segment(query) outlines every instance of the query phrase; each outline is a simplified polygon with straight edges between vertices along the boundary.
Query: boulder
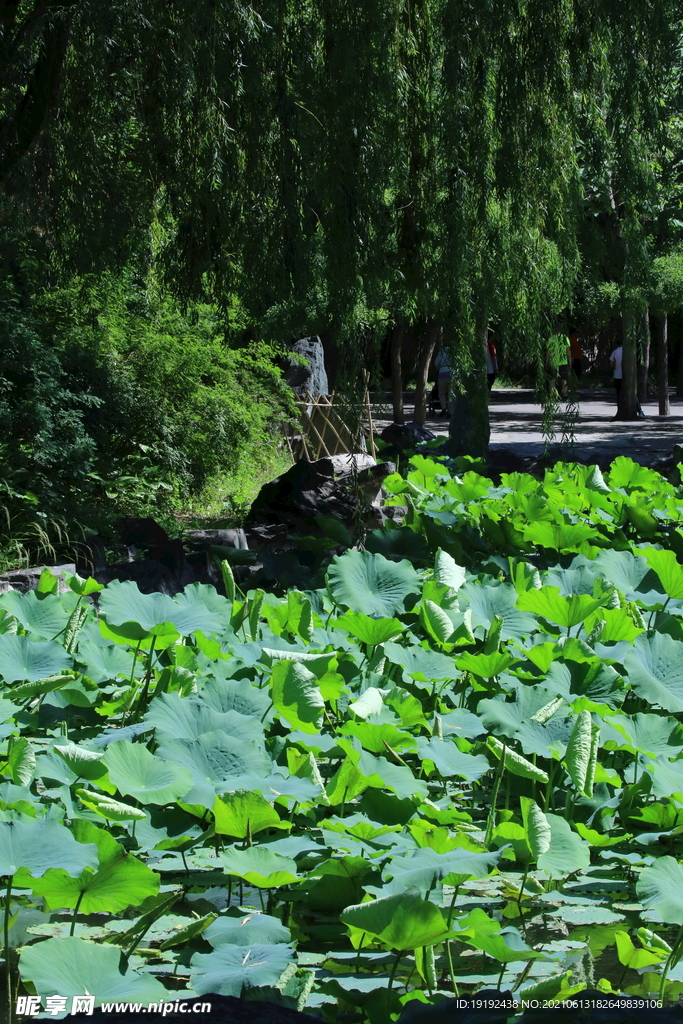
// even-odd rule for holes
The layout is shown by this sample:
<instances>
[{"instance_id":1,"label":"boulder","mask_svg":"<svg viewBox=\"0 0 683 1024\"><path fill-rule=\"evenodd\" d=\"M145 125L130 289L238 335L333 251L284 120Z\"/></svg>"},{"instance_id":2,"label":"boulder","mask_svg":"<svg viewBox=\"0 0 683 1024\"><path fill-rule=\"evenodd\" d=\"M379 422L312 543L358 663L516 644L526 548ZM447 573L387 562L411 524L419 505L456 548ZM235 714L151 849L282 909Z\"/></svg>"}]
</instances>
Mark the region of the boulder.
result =
<instances>
[{"instance_id":1,"label":"boulder","mask_svg":"<svg viewBox=\"0 0 683 1024\"><path fill-rule=\"evenodd\" d=\"M291 360L285 372L285 379L300 398L305 398L308 393L314 398L329 394L328 378L325 367L324 352L321 340L317 335L300 339L290 346L290 350L297 355L306 358L307 366Z\"/></svg>"},{"instance_id":2,"label":"boulder","mask_svg":"<svg viewBox=\"0 0 683 1024\"><path fill-rule=\"evenodd\" d=\"M252 506L246 528L248 536L256 526L285 524L296 533L310 534L316 516L320 515L335 518L346 524L353 524L357 518L359 505L371 506L377 502L383 479L396 470L393 463L376 464L366 456L364 460L365 467L356 472L352 460L343 461L342 457L323 458L311 463L301 460L279 477L263 486Z\"/></svg>"},{"instance_id":3,"label":"boulder","mask_svg":"<svg viewBox=\"0 0 683 1024\"><path fill-rule=\"evenodd\" d=\"M204 550L216 546L245 550L249 547L245 531L240 528L235 529L210 529L185 531L183 535L187 545L194 549Z\"/></svg>"},{"instance_id":4,"label":"boulder","mask_svg":"<svg viewBox=\"0 0 683 1024\"><path fill-rule=\"evenodd\" d=\"M390 446L388 450L393 454L399 454L405 451L414 450L419 444L436 439L437 435L427 428L411 421L405 424L391 423L382 431L380 438Z\"/></svg>"},{"instance_id":5,"label":"boulder","mask_svg":"<svg viewBox=\"0 0 683 1024\"><path fill-rule=\"evenodd\" d=\"M75 563L63 563L56 565L30 567L9 571L0 575L0 594L11 590L15 590L24 593L36 589L42 572L47 568L59 579L58 590L63 593L68 589L64 577L64 573L76 574L76 567Z\"/></svg>"}]
</instances>

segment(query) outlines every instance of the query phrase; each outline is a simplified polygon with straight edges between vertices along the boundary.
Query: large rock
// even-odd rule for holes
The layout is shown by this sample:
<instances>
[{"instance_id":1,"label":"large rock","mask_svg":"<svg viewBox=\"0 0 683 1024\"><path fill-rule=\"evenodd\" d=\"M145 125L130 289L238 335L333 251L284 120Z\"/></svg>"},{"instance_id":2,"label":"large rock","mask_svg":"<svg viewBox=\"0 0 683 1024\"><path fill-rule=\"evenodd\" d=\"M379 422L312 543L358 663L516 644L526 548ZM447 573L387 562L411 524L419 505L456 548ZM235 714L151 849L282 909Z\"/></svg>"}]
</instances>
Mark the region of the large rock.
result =
<instances>
[{"instance_id":1,"label":"large rock","mask_svg":"<svg viewBox=\"0 0 683 1024\"><path fill-rule=\"evenodd\" d=\"M388 425L382 432L380 438L390 446L387 450L392 454L399 454L405 451L413 451L419 444L436 439L437 435L429 429L414 422L409 422L404 424L394 423Z\"/></svg>"},{"instance_id":2,"label":"large rock","mask_svg":"<svg viewBox=\"0 0 683 1024\"><path fill-rule=\"evenodd\" d=\"M49 569L52 574L58 577L59 581L58 587L59 593L68 590L63 573L76 574L76 567L75 563L63 563L58 565L40 566L9 571L0 575L0 593L14 590L24 593L37 588L40 577L44 569Z\"/></svg>"},{"instance_id":3,"label":"large rock","mask_svg":"<svg viewBox=\"0 0 683 1024\"><path fill-rule=\"evenodd\" d=\"M297 362L291 361L285 373L285 380L293 389L300 398L305 398L309 393L314 399L329 393L328 379L325 367L324 352L321 340L317 335L298 340L290 347L292 352L307 359L307 365L301 365Z\"/></svg>"},{"instance_id":4,"label":"large rock","mask_svg":"<svg viewBox=\"0 0 683 1024\"><path fill-rule=\"evenodd\" d=\"M291 466L287 472L262 487L251 509L246 529L248 535L252 526L268 524L285 524L298 533L308 534L317 515L330 516L351 525L357 517L359 504L370 506L377 501L383 479L395 471L395 465L387 463L367 465L367 456L363 460L364 468L358 470L351 460L342 461L337 457L320 459L314 462L300 461Z\"/></svg>"}]
</instances>

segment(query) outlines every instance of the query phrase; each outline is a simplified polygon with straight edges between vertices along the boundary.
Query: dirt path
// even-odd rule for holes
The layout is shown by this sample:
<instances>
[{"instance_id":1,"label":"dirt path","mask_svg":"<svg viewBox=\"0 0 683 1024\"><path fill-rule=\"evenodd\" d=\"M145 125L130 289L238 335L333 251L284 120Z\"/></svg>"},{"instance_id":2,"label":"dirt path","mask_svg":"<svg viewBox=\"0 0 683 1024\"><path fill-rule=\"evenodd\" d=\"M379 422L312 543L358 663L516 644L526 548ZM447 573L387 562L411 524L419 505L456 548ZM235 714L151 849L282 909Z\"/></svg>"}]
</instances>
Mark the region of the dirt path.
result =
<instances>
[{"instance_id":1,"label":"dirt path","mask_svg":"<svg viewBox=\"0 0 683 1024\"><path fill-rule=\"evenodd\" d=\"M628 455L636 461L647 464L660 457L670 455L674 444L683 442L683 398L671 397L671 415L666 418L659 417L656 399L643 403L644 419L631 422L613 421L616 410L612 391L579 391L579 417L574 430L576 455L583 460L593 458L610 460L620 455ZM510 447L520 456L538 456L543 452L542 408L534 402L533 391L518 389L494 389L490 398L491 448ZM448 435L448 420L428 415L426 426L439 435ZM390 421L385 415L378 416L376 426L381 431ZM557 433L553 444L560 444L563 426L559 420L556 424ZM406 419L410 418L413 408L406 404Z\"/></svg>"}]
</instances>

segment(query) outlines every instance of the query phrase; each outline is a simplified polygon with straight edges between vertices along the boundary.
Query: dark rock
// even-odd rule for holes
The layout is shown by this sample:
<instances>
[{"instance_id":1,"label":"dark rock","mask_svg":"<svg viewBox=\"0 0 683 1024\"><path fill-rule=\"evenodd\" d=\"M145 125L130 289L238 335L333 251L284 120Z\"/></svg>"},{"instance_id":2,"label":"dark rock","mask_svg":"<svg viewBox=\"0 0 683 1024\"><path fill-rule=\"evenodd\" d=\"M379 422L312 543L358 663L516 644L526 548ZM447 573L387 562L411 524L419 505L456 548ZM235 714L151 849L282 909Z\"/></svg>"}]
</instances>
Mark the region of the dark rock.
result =
<instances>
[{"instance_id":1,"label":"dark rock","mask_svg":"<svg viewBox=\"0 0 683 1024\"><path fill-rule=\"evenodd\" d=\"M402 525L410 510L407 506L390 505L392 506L382 506L380 510L382 522L390 521L398 526Z\"/></svg>"},{"instance_id":2,"label":"dark rock","mask_svg":"<svg viewBox=\"0 0 683 1024\"><path fill-rule=\"evenodd\" d=\"M219 546L243 550L247 550L249 546L244 529L213 529L185 531L183 535L189 546L199 549L205 549L211 546Z\"/></svg>"},{"instance_id":3,"label":"dark rock","mask_svg":"<svg viewBox=\"0 0 683 1024\"><path fill-rule=\"evenodd\" d=\"M419 444L436 439L437 435L427 428L412 422L403 424L391 423L380 434L381 439L391 446L392 451L398 453L415 448Z\"/></svg>"},{"instance_id":4,"label":"dark rock","mask_svg":"<svg viewBox=\"0 0 683 1024\"><path fill-rule=\"evenodd\" d=\"M507 447L489 448L487 463L488 472L494 474L524 472L525 463L524 459L517 454L512 448Z\"/></svg>"},{"instance_id":5,"label":"dark rock","mask_svg":"<svg viewBox=\"0 0 683 1024\"><path fill-rule=\"evenodd\" d=\"M332 517L348 525L357 522L359 507L364 515L369 514L369 507L376 503L381 490L382 481L396 469L392 463L373 464L355 473L353 465L339 467L333 458L324 458L312 463L303 460L296 463L281 476L263 486L253 505L245 528L250 544L259 543L255 538L256 529L261 529L261 546L265 541L264 526L271 530L284 527L290 532L307 535L316 530L315 521L316 516ZM276 537L282 543L285 539L280 532ZM276 539L271 531L271 542Z\"/></svg>"},{"instance_id":6,"label":"dark rock","mask_svg":"<svg viewBox=\"0 0 683 1024\"><path fill-rule=\"evenodd\" d=\"M58 592L65 592L68 588L64 579L64 573L76 574L76 565L72 563L62 563L57 565L39 566L9 571L0 575L0 593L14 590L24 593L36 589L42 572L46 568L59 578Z\"/></svg>"},{"instance_id":7,"label":"dark rock","mask_svg":"<svg viewBox=\"0 0 683 1024\"><path fill-rule=\"evenodd\" d=\"M306 366L290 361L285 374L285 380L290 385L300 398L305 398L308 393L314 398L329 394L328 378L325 368L324 352L321 340L317 335L298 340L290 346L291 351L307 360Z\"/></svg>"},{"instance_id":8,"label":"dark rock","mask_svg":"<svg viewBox=\"0 0 683 1024\"><path fill-rule=\"evenodd\" d=\"M169 536L157 521L150 517L125 517L120 520L119 527L119 533L122 543L127 546L144 547L148 548L163 545L169 541Z\"/></svg>"},{"instance_id":9,"label":"dark rock","mask_svg":"<svg viewBox=\"0 0 683 1024\"><path fill-rule=\"evenodd\" d=\"M160 561L156 559L143 559L135 561L125 562L96 574L97 581L106 584L114 580L123 582L129 580L136 583L142 593L149 594L157 592L174 596L189 583L194 582L194 578L188 578L182 579Z\"/></svg>"}]
</instances>

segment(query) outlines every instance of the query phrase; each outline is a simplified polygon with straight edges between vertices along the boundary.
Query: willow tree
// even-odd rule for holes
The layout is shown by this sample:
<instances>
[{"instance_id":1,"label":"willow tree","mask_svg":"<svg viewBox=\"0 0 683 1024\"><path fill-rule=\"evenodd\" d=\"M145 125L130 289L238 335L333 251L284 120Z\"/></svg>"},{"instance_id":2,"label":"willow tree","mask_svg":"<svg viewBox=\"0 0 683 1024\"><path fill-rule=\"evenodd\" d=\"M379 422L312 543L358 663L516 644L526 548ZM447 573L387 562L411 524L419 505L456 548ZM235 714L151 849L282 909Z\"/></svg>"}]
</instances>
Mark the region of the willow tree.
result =
<instances>
[{"instance_id":1,"label":"willow tree","mask_svg":"<svg viewBox=\"0 0 683 1024\"><path fill-rule=\"evenodd\" d=\"M250 6L237 0L114 0L109 4L3 1L0 16L6 49L0 164L6 188L2 213L30 226L53 273L95 273L134 261L143 277L151 270L181 297L213 300L249 327L242 340L328 330L337 341L350 382L374 354L359 339L358 323L429 326L422 368L440 332L472 407L463 447L482 451L487 435L484 332L492 315L511 328L540 363L553 316L569 299L581 213L578 133L589 123L593 139L611 139L609 153L627 161L633 127L644 140L650 139L658 92L656 69L669 63L678 28L673 0L649 4L551 0L370 0L361 7L342 0L263 0ZM625 245L619 286L628 298L639 275L636 219L621 216ZM639 202L641 153L619 193L625 211ZM23 111L37 111L22 136Z\"/></svg>"}]
</instances>

